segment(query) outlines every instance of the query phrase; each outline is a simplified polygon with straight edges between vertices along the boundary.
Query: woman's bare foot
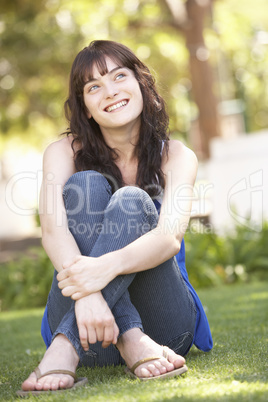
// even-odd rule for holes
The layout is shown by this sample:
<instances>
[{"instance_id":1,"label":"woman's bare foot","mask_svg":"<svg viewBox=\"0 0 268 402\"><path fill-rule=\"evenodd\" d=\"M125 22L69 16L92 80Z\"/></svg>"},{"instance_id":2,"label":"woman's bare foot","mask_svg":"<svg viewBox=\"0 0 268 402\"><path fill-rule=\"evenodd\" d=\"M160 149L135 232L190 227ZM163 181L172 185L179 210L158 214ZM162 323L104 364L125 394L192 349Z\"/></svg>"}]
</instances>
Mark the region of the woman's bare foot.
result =
<instances>
[{"instance_id":1,"label":"woman's bare foot","mask_svg":"<svg viewBox=\"0 0 268 402\"><path fill-rule=\"evenodd\" d=\"M130 368L138 361L145 358L153 356L163 356L163 347L155 342L138 328L134 328L124 333L124 334L120 337L116 346L119 350L128 367ZM135 375L142 378L157 376L181 367L185 364L185 360L182 356L178 355L170 349L167 358L162 357L159 359L147 362L139 366L135 370Z\"/></svg>"},{"instance_id":2,"label":"woman's bare foot","mask_svg":"<svg viewBox=\"0 0 268 402\"><path fill-rule=\"evenodd\" d=\"M75 372L77 366L79 361L79 358L74 348L68 339L64 335L60 334L55 337L55 338L50 346L47 350L39 366L40 371L42 374L51 370L58 369L68 370ZM34 372L22 383L22 390L26 391L43 390L53 390L69 388L73 386L74 382L74 378L69 375L63 374L54 374L43 377L38 380Z\"/></svg>"}]
</instances>

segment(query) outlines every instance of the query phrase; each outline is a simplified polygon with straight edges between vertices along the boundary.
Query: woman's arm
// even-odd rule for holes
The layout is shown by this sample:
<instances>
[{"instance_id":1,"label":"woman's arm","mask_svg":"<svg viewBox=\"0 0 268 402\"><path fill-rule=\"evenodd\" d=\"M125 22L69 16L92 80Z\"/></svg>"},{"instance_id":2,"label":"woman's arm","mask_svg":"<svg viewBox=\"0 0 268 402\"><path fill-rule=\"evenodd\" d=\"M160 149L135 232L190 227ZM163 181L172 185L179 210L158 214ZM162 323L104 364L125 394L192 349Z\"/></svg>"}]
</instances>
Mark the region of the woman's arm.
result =
<instances>
[{"instance_id":1,"label":"woman's arm","mask_svg":"<svg viewBox=\"0 0 268 402\"><path fill-rule=\"evenodd\" d=\"M120 273L131 273L152 268L171 258L179 252L182 240L187 229L191 213L193 194L193 189L196 177L198 164L197 159L194 153L180 142L176 141L170 141L170 150L168 159L164 158L162 168L166 178L166 184L158 225L154 229L138 239L120 251L120 267L117 268Z\"/></svg>"},{"instance_id":2,"label":"woman's arm","mask_svg":"<svg viewBox=\"0 0 268 402\"><path fill-rule=\"evenodd\" d=\"M71 148L71 138L65 138L49 145L44 154L43 161L43 180L41 188L39 204L39 211L42 233L42 244L57 271L61 272L63 262L68 258L72 258L80 253L79 249L73 237L68 229L67 217L63 200L62 193L64 185L68 179L75 171L73 157L73 152Z\"/></svg>"},{"instance_id":3,"label":"woman's arm","mask_svg":"<svg viewBox=\"0 0 268 402\"><path fill-rule=\"evenodd\" d=\"M191 210L193 189L197 171L197 160L194 153L180 142L176 141L171 141L168 159L164 157L163 160L162 168L166 178L166 185L159 220L157 227L120 250L109 253L97 258L80 257L78 256L64 264L65 269L58 275L59 285L64 295L69 296L76 300L83 296L104 288L113 278L121 274L128 274L153 268L167 260L179 252L181 243L189 222Z\"/></svg>"},{"instance_id":4,"label":"woman's arm","mask_svg":"<svg viewBox=\"0 0 268 402\"><path fill-rule=\"evenodd\" d=\"M62 195L64 185L75 170L73 158L73 151L71 147L71 138L65 138L50 145L46 150L44 154L43 165L43 181L40 196L39 209L42 232L42 243L44 248L57 271L60 272L63 268L63 262L81 254L74 238L68 229L67 217ZM102 346L107 347L112 343L116 344L119 331L112 314L100 291L80 299L75 306L75 310L80 339L83 348L88 351L88 344L98 341L102 341Z\"/></svg>"}]
</instances>

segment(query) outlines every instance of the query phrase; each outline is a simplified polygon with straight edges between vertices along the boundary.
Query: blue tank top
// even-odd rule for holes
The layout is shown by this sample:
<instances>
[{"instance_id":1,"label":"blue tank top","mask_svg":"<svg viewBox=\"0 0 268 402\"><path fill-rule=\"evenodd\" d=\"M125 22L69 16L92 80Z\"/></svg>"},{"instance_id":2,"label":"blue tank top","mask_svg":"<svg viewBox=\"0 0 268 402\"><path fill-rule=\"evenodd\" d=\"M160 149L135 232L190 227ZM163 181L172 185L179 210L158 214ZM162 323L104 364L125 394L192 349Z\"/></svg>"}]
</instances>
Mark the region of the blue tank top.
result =
<instances>
[{"instance_id":1,"label":"blue tank top","mask_svg":"<svg viewBox=\"0 0 268 402\"><path fill-rule=\"evenodd\" d=\"M180 271L185 282L193 298L196 308L196 313L197 311L195 330L193 344L199 349L206 352L212 349L213 345L212 337L209 325L204 309L200 300L197 294L192 286L189 281L188 274L186 269L185 258L185 249L184 240L182 240L181 247L179 252L176 256L176 258ZM161 207L160 198L154 200L154 203L159 214Z\"/></svg>"}]
</instances>

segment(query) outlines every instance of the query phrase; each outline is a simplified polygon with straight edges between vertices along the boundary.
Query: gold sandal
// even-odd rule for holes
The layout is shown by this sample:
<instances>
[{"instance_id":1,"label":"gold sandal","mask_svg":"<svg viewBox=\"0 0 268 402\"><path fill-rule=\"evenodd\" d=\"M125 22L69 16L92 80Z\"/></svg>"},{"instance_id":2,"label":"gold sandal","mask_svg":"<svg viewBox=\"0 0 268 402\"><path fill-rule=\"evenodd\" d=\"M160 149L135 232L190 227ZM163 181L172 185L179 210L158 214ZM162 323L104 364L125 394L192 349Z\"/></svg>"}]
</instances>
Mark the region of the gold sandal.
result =
<instances>
[{"instance_id":1,"label":"gold sandal","mask_svg":"<svg viewBox=\"0 0 268 402\"><path fill-rule=\"evenodd\" d=\"M82 378L78 378L74 372L67 370L59 370L61 369L52 370L48 371L43 374L42 375L38 366L34 371L38 380L43 377L54 374L64 374L69 375L74 378L74 384L72 387L63 389L53 390L32 390L26 391L20 390L16 392L17 396L22 397L24 397L32 394L33 395L37 395L52 392L63 392L68 390L72 390L76 388L80 387L86 384L88 380L87 379L86 377Z\"/></svg>"},{"instance_id":2,"label":"gold sandal","mask_svg":"<svg viewBox=\"0 0 268 402\"><path fill-rule=\"evenodd\" d=\"M157 376L149 377L141 377L137 376L134 372L136 368L143 364L143 363L159 359L161 359L161 357L157 356L153 356L151 357L145 358L140 360L133 365L130 369L128 368L125 369L126 374L134 378L139 379L143 381L158 379L162 379L170 377L178 376L184 373L188 370L187 366L185 364L181 367L173 370L169 372L164 373ZM168 359L169 349L168 347L164 346L163 347L163 357L167 359Z\"/></svg>"}]
</instances>

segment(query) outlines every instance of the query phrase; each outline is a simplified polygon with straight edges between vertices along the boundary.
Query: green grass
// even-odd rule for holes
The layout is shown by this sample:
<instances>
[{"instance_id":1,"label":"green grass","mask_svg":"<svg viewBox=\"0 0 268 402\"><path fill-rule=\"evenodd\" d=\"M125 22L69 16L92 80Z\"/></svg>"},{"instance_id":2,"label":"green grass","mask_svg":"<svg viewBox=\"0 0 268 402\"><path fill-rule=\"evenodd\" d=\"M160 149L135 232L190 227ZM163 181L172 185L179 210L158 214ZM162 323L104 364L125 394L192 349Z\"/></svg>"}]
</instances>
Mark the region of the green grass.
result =
<instances>
[{"instance_id":1,"label":"green grass","mask_svg":"<svg viewBox=\"0 0 268 402\"><path fill-rule=\"evenodd\" d=\"M90 369L80 368L77 374L88 377L89 381L87 386L79 390L43 395L37 399L41 401L129 401L154 401L158 402L163 401L264 401L268 401L268 389L267 378L268 366L267 362L268 338L267 328L268 318L268 287L265 283L239 284L204 290L198 292L204 305L207 309L207 313L211 326L214 342L214 349L208 353L202 353L193 347L187 357L188 372L182 377L143 383L138 380L132 380L125 377L123 367L114 367ZM0 401L12 401L16 399L15 391L20 388L20 384L30 371L37 366L45 350L40 334L40 326L42 314L42 309L0 313ZM29 397L28 400L36 401L36 397Z\"/></svg>"}]
</instances>

